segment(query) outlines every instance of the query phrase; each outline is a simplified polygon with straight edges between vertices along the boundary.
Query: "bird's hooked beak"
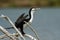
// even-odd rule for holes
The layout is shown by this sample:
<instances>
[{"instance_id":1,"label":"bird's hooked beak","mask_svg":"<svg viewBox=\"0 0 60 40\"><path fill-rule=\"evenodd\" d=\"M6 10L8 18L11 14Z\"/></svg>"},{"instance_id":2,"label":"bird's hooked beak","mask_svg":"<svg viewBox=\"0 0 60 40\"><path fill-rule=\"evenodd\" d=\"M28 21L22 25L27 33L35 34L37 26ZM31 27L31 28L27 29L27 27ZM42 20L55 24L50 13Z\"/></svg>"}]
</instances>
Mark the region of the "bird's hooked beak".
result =
<instances>
[{"instance_id":1,"label":"bird's hooked beak","mask_svg":"<svg viewBox=\"0 0 60 40\"><path fill-rule=\"evenodd\" d=\"M35 8L36 10L40 10L40 8Z\"/></svg>"}]
</instances>

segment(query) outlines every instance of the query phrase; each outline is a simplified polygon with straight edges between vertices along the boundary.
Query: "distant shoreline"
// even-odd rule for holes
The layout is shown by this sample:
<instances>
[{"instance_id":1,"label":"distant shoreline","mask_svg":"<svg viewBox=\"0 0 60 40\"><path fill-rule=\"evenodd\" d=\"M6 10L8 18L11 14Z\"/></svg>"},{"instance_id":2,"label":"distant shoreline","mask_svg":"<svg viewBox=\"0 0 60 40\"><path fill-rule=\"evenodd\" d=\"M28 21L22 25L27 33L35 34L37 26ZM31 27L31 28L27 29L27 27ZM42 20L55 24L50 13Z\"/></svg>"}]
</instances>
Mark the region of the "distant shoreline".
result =
<instances>
[{"instance_id":1,"label":"distant shoreline","mask_svg":"<svg viewBox=\"0 0 60 40\"><path fill-rule=\"evenodd\" d=\"M47 0L0 0L0 7L60 7L60 3L59 0L54 1L50 0L49 1Z\"/></svg>"}]
</instances>

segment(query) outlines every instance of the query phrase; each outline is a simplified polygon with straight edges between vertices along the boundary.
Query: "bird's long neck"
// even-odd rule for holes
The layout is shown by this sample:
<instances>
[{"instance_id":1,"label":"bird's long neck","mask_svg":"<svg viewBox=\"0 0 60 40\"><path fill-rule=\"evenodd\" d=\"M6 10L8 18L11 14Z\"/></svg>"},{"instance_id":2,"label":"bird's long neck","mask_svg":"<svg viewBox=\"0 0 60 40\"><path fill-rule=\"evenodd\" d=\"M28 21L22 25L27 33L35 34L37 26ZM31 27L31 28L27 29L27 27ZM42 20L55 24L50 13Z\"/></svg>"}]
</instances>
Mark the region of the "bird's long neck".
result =
<instances>
[{"instance_id":1,"label":"bird's long neck","mask_svg":"<svg viewBox=\"0 0 60 40\"><path fill-rule=\"evenodd\" d=\"M30 22L32 22L33 18L33 15L34 11L30 11L29 14L29 18L30 16L29 21Z\"/></svg>"}]
</instances>

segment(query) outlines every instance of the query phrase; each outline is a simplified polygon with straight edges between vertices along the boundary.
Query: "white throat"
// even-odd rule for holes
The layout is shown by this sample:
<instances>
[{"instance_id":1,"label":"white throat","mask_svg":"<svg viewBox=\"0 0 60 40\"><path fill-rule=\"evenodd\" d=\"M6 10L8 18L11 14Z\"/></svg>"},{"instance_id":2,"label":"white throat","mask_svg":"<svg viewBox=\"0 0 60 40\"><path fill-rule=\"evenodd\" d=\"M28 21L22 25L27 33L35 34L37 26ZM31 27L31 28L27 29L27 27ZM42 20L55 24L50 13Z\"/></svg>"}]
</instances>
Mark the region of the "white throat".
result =
<instances>
[{"instance_id":1,"label":"white throat","mask_svg":"<svg viewBox=\"0 0 60 40\"><path fill-rule=\"evenodd\" d=\"M33 17L33 15L35 11L32 10L31 13L31 18L29 22L32 23Z\"/></svg>"}]
</instances>

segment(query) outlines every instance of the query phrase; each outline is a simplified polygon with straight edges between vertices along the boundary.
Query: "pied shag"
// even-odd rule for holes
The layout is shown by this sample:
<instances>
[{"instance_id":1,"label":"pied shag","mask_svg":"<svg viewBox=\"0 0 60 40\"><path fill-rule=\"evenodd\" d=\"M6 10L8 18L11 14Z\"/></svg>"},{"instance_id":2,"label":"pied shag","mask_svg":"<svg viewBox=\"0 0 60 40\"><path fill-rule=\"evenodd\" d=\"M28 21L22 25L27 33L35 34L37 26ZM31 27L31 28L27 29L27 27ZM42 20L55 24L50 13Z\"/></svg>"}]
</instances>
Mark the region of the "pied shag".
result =
<instances>
[{"instance_id":1,"label":"pied shag","mask_svg":"<svg viewBox=\"0 0 60 40\"><path fill-rule=\"evenodd\" d=\"M34 12L39 9L41 8L30 8L29 13L30 14L24 15L26 13L21 14L18 18L15 23L16 28L22 33L23 36L25 33L23 30L23 29L26 25L26 23L24 21L31 23L32 23L33 17ZM10 28L6 28L8 29L12 28L11 26ZM27 18L28 17L30 18Z\"/></svg>"},{"instance_id":2,"label":"pied shag","mask_svg":"<svg viewBox=\"0 0 60 40\"><path fill-rule=\"evenodd\" d=\"M30 8L29 13L29 15L25 15L24 17L24 13L19 17L15 23L15 25L22 34L23 36L25 33L23 30L23 29L26 24L24 21L31 23L33 19L33 16L34 12L39 8ZM29 18L26 17L29 16Z\"/></svg>"}]
</instances>

